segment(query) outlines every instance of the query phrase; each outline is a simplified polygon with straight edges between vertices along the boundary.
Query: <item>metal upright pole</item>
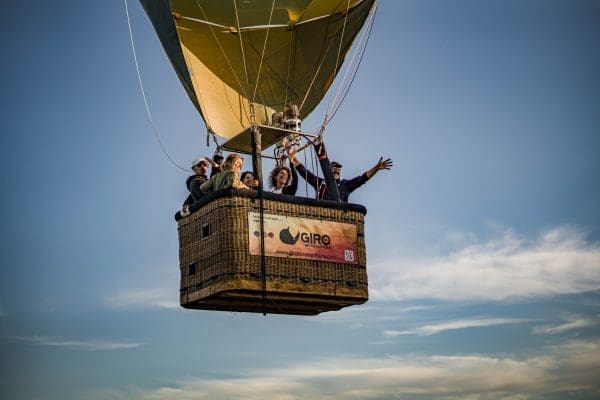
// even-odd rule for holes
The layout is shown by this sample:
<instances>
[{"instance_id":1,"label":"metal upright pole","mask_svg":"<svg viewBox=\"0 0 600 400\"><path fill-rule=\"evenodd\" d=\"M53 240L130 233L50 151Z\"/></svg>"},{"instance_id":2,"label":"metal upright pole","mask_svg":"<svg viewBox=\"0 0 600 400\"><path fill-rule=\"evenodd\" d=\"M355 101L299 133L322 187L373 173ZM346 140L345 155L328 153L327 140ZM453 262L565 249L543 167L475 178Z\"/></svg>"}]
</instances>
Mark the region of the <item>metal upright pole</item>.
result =
<instances>
[{"instance_id":1,"label":"metal upright pole","mask_svg":"<svg viewBox=\"0 0 600 400\"><path fill-rule=\"evenodd\" d=\"M259 183L258 187L259 199L260 229L260 247L262 286L263 315L267 315L267 294L266 271L265 249L264 216L263 182L262 175L261 138L260 130L256 124L253 124L251 128L252 165L254 174Z\"/></svg>"},{"instance_id":2,"label":"metal upright pole","mask_svg":"<svg viewBox=\"0 0 600 400\"><path fill-rule=\"evenodd\" d=\"M254 124L251 128L251 136L252 158L253 174L259 182L259 191L262 191L263 187L262 170L262 163L261 150L262 152L261 143L261 135L259 127Z\"/></svg>"}]
</instances>

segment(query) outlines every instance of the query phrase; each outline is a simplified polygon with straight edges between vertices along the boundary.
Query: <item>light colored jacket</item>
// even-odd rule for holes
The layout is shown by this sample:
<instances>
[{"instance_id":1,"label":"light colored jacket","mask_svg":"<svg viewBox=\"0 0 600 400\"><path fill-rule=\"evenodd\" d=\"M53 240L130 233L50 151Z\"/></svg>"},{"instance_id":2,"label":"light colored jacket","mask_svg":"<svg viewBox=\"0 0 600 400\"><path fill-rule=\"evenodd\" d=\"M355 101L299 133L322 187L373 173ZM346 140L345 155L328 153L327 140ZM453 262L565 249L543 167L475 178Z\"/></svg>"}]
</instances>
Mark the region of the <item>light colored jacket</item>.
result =
<instances>
[{"instance_id":1,"label":"light colored jacket","mask_svg":"<svg viewBox=\"0 0 600 400\"><path fill-rule=\"evenodd\" d=\"M236 189L249 189L249 187L242 183L238 175L233 171L229 170L225 170L213 176L208 180L201 185L200 189L205 196L211 193L219 190L231 188Z\"/></svg>"}]
</instances>

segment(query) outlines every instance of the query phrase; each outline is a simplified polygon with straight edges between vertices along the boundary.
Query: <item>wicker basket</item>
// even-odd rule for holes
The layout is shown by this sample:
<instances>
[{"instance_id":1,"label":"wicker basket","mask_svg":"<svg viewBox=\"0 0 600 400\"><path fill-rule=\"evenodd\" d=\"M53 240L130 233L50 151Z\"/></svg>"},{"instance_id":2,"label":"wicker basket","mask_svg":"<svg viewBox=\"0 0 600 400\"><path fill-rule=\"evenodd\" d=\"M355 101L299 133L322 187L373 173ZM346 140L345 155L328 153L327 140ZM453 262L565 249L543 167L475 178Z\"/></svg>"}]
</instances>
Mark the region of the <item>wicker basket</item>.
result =
<instances>
[{"instance_id":1,"label":"wicker basket","mask_svg":"<svg viewBox=\"0 0 600 400\"><path fill-rule=\"evenodd\" d=\"M365 208L358 205L338 203L263 193L263 215L280 216L345 224L351 224L356 233L356 254L352 263L298 258L286 256L252 255L249 248L253 239L249 231L249 215L261 215L261 202L256 191L245 190L229 191L212 194L197 212L179 221L180 262L181 278L180 301L182 307L196 309L305 315L314 315L326 311L338 310L346 306L363 303L368 300L364 227Z\"/></svg>"}]
</instances>

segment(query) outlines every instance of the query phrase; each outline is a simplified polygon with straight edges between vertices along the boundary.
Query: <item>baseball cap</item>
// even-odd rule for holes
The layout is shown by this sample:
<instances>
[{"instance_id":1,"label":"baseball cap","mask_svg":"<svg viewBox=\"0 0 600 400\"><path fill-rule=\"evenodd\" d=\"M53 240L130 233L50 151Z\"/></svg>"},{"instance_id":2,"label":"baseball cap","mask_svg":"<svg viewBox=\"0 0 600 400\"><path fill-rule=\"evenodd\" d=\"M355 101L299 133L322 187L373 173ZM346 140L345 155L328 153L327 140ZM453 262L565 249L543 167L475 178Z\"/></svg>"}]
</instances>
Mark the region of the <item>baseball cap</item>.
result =
<instances>
[{"instance_id":1,"label":"baseball cap","mask_svg":"<svg viewBox=\"0 0 600 400\"><path fill-rule=\"evenodd\" d=\"M201 157L194 159L194 161L192 163L192 167L190 168L193 168L202 162L207 162L205 163L210 164L207 159L203 157Z\"/></svg>"}]
</instances>

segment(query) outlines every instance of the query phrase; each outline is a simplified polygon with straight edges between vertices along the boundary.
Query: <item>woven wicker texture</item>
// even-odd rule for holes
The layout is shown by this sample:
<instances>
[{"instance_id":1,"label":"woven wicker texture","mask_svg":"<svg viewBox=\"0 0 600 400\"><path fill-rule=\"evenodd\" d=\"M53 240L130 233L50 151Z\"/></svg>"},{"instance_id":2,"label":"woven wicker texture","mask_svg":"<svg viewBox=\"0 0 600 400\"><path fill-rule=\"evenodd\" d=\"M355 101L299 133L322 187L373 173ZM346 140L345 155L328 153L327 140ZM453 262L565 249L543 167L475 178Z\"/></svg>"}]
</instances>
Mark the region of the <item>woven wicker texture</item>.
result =
<instances>
[{"instance_id":1,"label":"woven wicker texture","mask_svg":"<svg viewBox=\"0 0 600 400\"><path fill-rule=\"evenodd\" d=\"M266 276L266 305L263 301L263 283L261 257L249 255L248 216L250 212L259 213L260 203L258 198L231 194L208 203L195 213L179 222L180 262L181 279L180 300L182 306L187 308L293 314L317 314L324 311L336 310L349 305L363 303L368 299L364 229L364 212L346 207L334 208L285 201L285 195L275 201L276 196L263 200L264 213L352 224L357 227L357 264L353 264L264 256Z\"/></svg>"}]
</instances>

